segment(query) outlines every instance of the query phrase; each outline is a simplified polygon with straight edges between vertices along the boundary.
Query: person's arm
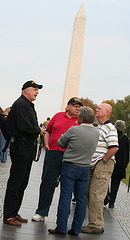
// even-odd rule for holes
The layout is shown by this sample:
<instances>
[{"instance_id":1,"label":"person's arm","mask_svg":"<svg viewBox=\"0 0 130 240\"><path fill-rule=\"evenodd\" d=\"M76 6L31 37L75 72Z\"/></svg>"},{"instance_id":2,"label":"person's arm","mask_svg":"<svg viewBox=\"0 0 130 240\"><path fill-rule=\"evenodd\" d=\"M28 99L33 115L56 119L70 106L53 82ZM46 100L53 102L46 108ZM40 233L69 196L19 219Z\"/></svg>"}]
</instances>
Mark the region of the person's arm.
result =
<instances>
[{"instance_id":1,"label":"person's arm","mask_svg":"<svg viewBox=\"0 0 130 240\"><path fill-rule=\"evenodd\" d=\"M46 151L48 149L49 151L49 143L50 135L47 131L44 136L44 144Z\"/></svg>"},{"instance_id":2,"label":"person's arm","mask_svg":"<svg viewBox=\"0 0 130 240\"><path fill-rule=\"evenodd\" d=\"M116 147L113 147L109 148L106 154L106 155L102 158L106 160L106 162L110 159L111 159L114 154L115 156L115 154L118 150L119 148L115 146Z\"/></svg>"},{"instance_id":3,"label":"person's arm","mask_svg":"<svg viewBox=\"0 0 130 240\"><path fill-rule=\"evenodd\" d=\"M67 132L66 132L63 134L61 136L58 140L57 142L58 146L62 148L66 148L69 140L72 134L72 127L68 129Z\"/></svg>"}]
</instances>

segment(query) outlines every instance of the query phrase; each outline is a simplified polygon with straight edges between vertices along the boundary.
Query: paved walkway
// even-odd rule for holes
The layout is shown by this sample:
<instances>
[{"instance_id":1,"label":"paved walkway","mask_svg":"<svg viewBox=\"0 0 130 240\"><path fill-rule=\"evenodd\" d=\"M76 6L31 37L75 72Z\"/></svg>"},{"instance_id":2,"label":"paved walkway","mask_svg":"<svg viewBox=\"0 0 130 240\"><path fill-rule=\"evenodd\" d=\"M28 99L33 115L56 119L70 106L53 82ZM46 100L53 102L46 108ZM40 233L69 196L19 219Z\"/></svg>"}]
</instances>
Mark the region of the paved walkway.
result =
<instances>
[{"instance_id":1,"label":"paved walkway","mask_svg":"<svg viewBox=\"0 0 130 240\"><path fill-rule=\"evenodd\" d=\"M121 182L117 197L114 209L108 209L111 215L112 216L117 220L124 231L130 240L130 192L128 193L127 194L127 189L128 189L126 185L122 182Z\"/></svg>"},{"instance_id":2,"label":"paved walkway","mask_svg":"<svg viewBox=\"0 0 130 240\"><path fill-rule=\"evenodd\" d=\"M82 240L126 240L130 239L130 193L127 193L127 187L122 183L119 190L116 203L114 209L109 209L108 207L104 207L105 230L103 234L94 235L81 233L78 237L71 237L67 233L65 237L56 235L52 235L47 232L48 228L55 228L56 214L57 207L59 195L59 188L57 188L54 197L52 205L50 211L49 216L46 218L44 223L40 222L41 223L32 222L31 219L37 207L39 187L42 169L44 153L43 151L41 158L37 163L33 163L30 179L28 187L25 192L23 203L21 207L20 213L23 217L27 217L30 221L26 224L22 224L21 228L10 226L3 223L2 219L3 203L6 185L9 173L10 163L10 159L8 155L8 160L5 164L0 162L0 224L0 240L43 240L41 239L50 240L58 240L62 238L69 239L76 239L78 238ZM70 227L72 220L75 204L71 204L71 212L68 223L68 230ZM86 218L83 224L87 224L87 216Z\"/></svg>"}]
</instances>

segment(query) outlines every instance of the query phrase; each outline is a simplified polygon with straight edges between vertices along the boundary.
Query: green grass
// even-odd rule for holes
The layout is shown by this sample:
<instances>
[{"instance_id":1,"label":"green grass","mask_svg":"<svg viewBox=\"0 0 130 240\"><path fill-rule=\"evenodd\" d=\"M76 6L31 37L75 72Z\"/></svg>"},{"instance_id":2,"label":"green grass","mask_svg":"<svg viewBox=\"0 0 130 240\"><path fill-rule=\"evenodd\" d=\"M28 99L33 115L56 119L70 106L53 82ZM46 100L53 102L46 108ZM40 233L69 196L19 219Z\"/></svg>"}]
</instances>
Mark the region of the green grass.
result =
<instances>
[{"instance_id":1,"label":"green grass","mask_svg":"<svg viewBox=\"0 0 130 240\"><path fill-rule=\"evenodd\" d=\"M121 180L124 182L122 183L125 183L128 187L128 183L130 174L130 161L126 169L126 179Z\"/></svg>"}]
</instances>

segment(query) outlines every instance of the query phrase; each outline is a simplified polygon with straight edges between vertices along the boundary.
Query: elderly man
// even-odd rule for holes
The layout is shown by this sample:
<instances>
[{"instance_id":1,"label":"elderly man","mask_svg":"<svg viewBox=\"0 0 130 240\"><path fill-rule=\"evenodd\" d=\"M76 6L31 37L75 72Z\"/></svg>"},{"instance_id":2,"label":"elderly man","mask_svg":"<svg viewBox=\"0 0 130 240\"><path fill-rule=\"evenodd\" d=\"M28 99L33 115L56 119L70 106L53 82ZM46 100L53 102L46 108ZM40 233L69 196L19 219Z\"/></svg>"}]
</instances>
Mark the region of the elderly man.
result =
<instances>
[{"instance_id":1,"label":"elderly man","mask_svg":"<svg viewBox=\"0 0 130 240\"><path fill-rule=\"evenodd\" d=\"M57 185L57 178L59 177L61 170L62 161L63 155L65 149L62 148L57 145L57 140L60 138L61 134L65 133L71 126L78 125L77 118L79 112L79 108L83 105L81 101L76 97L73 97L68 101L67 108L65 112L60 112L54 115L54 116L50 121L48 125L48 132L45 134L44 141L46 152L44 162L42 177L42 179L40 187L40 191L38 207L36 211L36 213L33 217L32 220L37 222L42 221L44 221L46 215L47 217L49 212L49 211L56 185Z\"/></svg>"},{"instance_id":2,"label":"elderly man","mask_svg":"<svg viewBox=\"0 0 130 240\"><path fill-rule=\"evenodd\" d=\"M57 221L57 225L55 229L48 229L49 233L54 234L58 234L65 235L67 231L67 223L70 211L70 205L73 191L75 192L76 206L74 214L74 217L71 228L68 232L69 235L77 236L80 233L82 224L84 220L86 212L86 190L89 173L89 167L91 160L93 154L96 148L99 137L99 131L93 126L93 122L95 117L94 111L88 107L82 107L79 109L78 122L82 125L78 126L74 126L68 129L68 131L62 135L58 141L59 146L66 149L63 156L63 163L61 173L61 190L59 203L58 208Z\"/></svg>"},{"instance_id":3,"label":"elderly man","mask_svg":"<svg viewBox=\"0 0 130 240\"><path fill-rule=\"evenodd\" d=\"M21 205L25 189L26 189L28 182L31 168L34 157L35 149L35 141L39 134L44 134L46 131L39 127L38 125L36 112L34 108L34 104L32 103L36 98L38 94L38 90L42 88L42 85L37 85L34 81L30 80L25 83L22 88L22 94L14 103L11 108L10 113L8 117L8 125L9 135L11 136L10 153L11 161L12 163L10 171L10 176L8 181L4 204L4 218L3 222L7 224L20 227L22 223L27 223L28 221L27 219L23 219L18 213Z\"/></svg>"},{"instance_id":4,"label":"elderly man","mask_svg":"<svg viewBox=\"0 0 130 240\"><path fill-rule=\"evenodd\" d=\"M112 110L112 108L109 104L105 103L102 103L96 110L96 116L99 122L98 128L100 133L98 144L92 159L89 174L89 179L87 188L88 208L88 217L89 222L87 226L83 226L82 228L82 232L92 234L103 233L104 231L104 221L103 216L104 200L106 196L110 179L114 168L114 156L118 149L118 141L117 132L115 126L109 121Z\"/></svg>"}]
</instances>

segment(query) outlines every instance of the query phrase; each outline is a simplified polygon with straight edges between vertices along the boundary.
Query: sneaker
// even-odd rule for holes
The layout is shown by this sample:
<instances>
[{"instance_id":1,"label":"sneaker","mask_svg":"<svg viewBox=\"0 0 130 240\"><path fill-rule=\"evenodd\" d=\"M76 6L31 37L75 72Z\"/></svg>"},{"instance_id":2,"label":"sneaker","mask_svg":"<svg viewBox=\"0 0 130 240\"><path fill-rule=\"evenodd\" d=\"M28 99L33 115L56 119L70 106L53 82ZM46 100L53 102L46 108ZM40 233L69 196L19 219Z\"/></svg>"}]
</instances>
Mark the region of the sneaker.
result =
<instances>
[{"instance_id":1,"label":"sneaker","mask_svg":"<svg viewBox=\"0 0 130 240\"><path fill-rule=\"evenodd\" d=\"M9 219L5 219L2 221L6 224L14 226L21 227L22 224L14 218L7 218Z\"/></svg>"},{"instance_id":2,"label":"sneaker","mask_svg":"<svg viewBox=\"0 0 130 240\"><path fill-rule=\"evenodd\" d=\"M27 223L28 221L28 219L26 219L22 218L19 214L15 217L16 220L22 223Z\"/></svg>"},{"instance_id":3,"label":"sneaker","mask_svg":"<svg viewBox=\"0 0 130 240\"><path fill-rule=\"evenodd\" d=\"M39 221L44 221L45 219L45 217L38 214L35 214L32 219L32 221L41 222Z\"/></svg>"}]
</instances>

